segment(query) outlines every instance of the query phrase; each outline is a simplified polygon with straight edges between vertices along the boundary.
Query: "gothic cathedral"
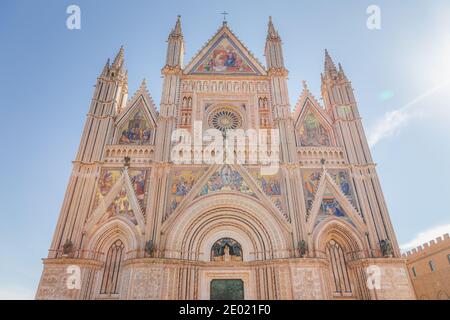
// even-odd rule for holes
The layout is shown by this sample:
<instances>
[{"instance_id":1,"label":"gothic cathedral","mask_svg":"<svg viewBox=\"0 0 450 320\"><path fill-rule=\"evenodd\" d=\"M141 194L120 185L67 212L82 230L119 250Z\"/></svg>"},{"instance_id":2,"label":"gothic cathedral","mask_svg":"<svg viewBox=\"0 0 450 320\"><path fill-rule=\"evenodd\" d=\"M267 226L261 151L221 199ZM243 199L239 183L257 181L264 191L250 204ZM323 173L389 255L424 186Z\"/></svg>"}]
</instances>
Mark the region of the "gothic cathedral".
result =
<instances>
[{"instance_id":1,"label":"gothic cathedral","mask_svg":"<svg viewBox=\"0 0 450 320\"><path fill-rule=\"evenodd\" d=\"M399 249L364 131L351 84L340 64L336 66L327 51L321 77L323 107L311 93L306 84L292 113L287 88L288 73L284 62L281 39L270 18L265 48L266 66L259 62L230 29L226 22L187 65L183 65L184 41L180 17L169 36L166 60L162 70L163 90L158 111L143 81L136 93L129 98L123 47L111 64L109 59L98 78L58 222L36 295L37 299L364 299L414 299L414 293ZM196 161L182 163L174 161L173 156L184 151L174 149L173 132L177 129L195 135L195 123L203 123L203 130L216 129L225 136L231 129L277 131L280 146L271 154L280 158L276 172L266 175L257 161L212 162ZM188 156L210 154L200 132L200 149L187 150ZM252 151L239 152L245 161L252 157Z\"/></svg>"}]
</instances>

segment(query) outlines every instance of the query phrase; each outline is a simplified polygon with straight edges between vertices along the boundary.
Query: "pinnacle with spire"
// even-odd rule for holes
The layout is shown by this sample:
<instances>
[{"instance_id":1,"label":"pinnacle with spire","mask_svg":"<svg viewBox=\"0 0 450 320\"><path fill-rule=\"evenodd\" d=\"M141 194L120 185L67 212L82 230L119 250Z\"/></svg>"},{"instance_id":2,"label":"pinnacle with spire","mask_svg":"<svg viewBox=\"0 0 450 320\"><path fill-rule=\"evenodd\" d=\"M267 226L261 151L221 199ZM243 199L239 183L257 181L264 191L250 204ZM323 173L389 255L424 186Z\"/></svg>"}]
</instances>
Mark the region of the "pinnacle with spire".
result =
<instances>
[{"instance_id":1,"label":"pinnacle with spire","mask_svg":"<svg viewBox=\"0 0 450 320\"><path fill-rule=\"evenodd\" d=\"M178 14L177 19L175 26L170 35L172 37L180 37L182 36L181 19L181 15L179 15Z\"/></svg>"},{"instance_id":2,"label":"pinnacle with spire","mask_svg":"<svg viewBox=\"0 0 450 320\"><path fill-rule=\"evenodd\" d=\"M273 17L269 16L268 31L267 40L271 39L275 40L276 39L280 39L280 37L273 24L272 18Z\"/></svg>"},{"instance_id":3,"label":"pinnacle with spire","mask_svg":"<svg viewBox=\"0 0 450 320\"><path fill-rule=\"evenodd\" d=\"M346 80L347 79L344 71L342 66L339 62L338 65L338 69L336 66L334 62L327 49L325 49L324 73L322 75L322 79L328 78L334 80L338 79L342 79Z\"/></svg>"},{"instance_id":4,"label":"pinnacle with spire","mask_svg":"<svg viewBox=\"0 0 450 320\"><path fill-rule=\"evenodd\" d=\"M324 68L325 74L329 74L331 72L337 72L336 66L335 65L327 49L325 49L325 59Z\"/></svg>"},{"instance_id":5,"label":"pinnacle with spire","mask_svg":"<svg viewBox=\"0 0 450 320\"><path fill-rule=\"evenodd\" d=\"M124 48L123 44L120 48L120 49L116 56L112 65L112 67L117 68L121 68L124 62Z\"/></svg>"}]
</instances>

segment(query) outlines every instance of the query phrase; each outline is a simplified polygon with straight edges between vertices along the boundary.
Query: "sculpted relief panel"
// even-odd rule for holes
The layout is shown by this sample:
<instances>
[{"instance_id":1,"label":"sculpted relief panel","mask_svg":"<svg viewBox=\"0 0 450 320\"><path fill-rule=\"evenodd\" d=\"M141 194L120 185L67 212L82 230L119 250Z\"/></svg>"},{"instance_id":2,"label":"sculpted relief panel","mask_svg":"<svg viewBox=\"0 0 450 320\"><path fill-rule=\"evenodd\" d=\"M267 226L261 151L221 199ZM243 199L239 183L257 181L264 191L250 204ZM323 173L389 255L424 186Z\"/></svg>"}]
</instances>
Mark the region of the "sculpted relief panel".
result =
<instances>
[{"instance_id":1,"label":"sculpted relief panel","mask_svg":"<svg viewBox=\"0 0 450 320\"><path fill-rule=\"evenodd\" d=\"M155 267L150 268L148 267L140 267L132 270L131 290L131 295L130 299L141 300L155 300L160 299L161 291L161 285L163 273L163 268Z\"/></svg>"},{"instance_id":2,"label":"sculpted relief panel","mask_svg":"<svg viewBox=\"0 0 450 320\"><path fill-rule=\"evenodd\" d=\"M293 280L292 278L293 294L293 299L298 300L320 300L325 298L323 294L321 284L322 284L322 280L320 276L320 269L311 267L307 267L303 268L298 267L292 270Z\"/></svg>"}]
</instances>

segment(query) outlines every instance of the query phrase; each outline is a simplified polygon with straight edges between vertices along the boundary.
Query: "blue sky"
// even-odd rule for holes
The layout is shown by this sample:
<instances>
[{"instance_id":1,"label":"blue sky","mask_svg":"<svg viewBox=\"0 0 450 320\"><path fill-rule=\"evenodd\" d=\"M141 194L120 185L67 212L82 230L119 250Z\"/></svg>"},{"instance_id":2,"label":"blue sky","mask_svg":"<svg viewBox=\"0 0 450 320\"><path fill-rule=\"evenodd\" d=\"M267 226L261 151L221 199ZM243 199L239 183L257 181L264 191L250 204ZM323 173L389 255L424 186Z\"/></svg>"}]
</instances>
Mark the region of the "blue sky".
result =
<instances>
[{"instance_id":1,"label":"blue sky","mask_svg":"<svg viewBox=\"0 0 450 320\"><path fill-rule=\"evenodd\" d=\"M222 18L219 13L226 10L230 27L261 62L265 62L263 52L269 15L273 16L274 23L284 41L285 62L290 72L289 87L292 107L296 103L302 87L301 80L307 80L311 91L319 98L324 49L328 48L335 61L340 61L353 84L366 130L372 144L372 150L399 242L405 247L416 245L450 229L450 212L442 203L450 194L450 126L449 84L450 64L450 4L449 0L419 1L344 0L340 1L234 1L183 1L51 0L43 1L5 0L0 2L0 114L1 120L0 194L2 222L0 228L0 297L32 298L42 270L41 258L46 256L62 202L96 79L108 57L113 58L120 46L125 45L131 95L136 90L143 78L147 78L149 90L155 101L159 103L161 88L160 71L164 64L167 36L175 22L177 14L181 14L186 46L186 63L220 27ZM366 28L366 9L371 3L381 7L382 30L372 31ZM71 3L81 7L81 30L67 30L66 25L66 9Z\"/></svg>"}]
</instances>

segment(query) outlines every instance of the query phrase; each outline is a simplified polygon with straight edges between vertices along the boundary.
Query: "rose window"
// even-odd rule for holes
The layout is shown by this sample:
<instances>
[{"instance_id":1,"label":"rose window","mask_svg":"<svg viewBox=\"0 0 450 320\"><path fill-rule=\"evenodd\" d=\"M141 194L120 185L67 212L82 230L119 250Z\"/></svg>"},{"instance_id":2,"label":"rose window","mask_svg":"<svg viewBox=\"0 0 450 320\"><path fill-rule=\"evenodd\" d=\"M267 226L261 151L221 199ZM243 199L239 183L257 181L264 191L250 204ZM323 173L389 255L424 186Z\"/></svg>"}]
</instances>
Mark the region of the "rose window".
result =
<instances>
[{"instance_id":1,"label":"rose window","mask_svg":"<svg viewBox=\"0 0 450 320\"><path fill-rule=\"evenodd\" d=\"M208 122L210 127L220 130L224 133L228 130L231 130L241 128L242 120L239 114L238 114L232 110L228 109L220 109L212 114L209 118Z\"/></svg>"}]
</instances>

